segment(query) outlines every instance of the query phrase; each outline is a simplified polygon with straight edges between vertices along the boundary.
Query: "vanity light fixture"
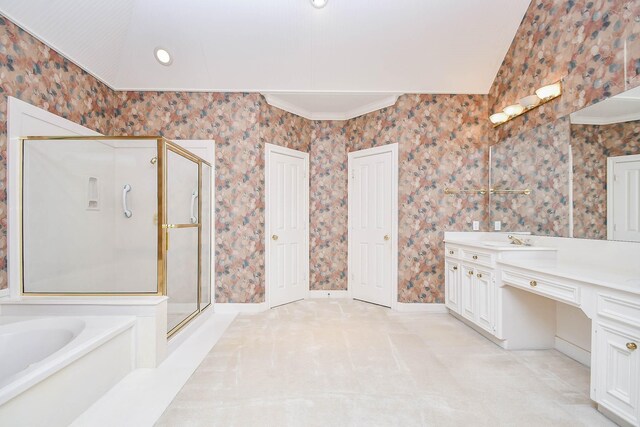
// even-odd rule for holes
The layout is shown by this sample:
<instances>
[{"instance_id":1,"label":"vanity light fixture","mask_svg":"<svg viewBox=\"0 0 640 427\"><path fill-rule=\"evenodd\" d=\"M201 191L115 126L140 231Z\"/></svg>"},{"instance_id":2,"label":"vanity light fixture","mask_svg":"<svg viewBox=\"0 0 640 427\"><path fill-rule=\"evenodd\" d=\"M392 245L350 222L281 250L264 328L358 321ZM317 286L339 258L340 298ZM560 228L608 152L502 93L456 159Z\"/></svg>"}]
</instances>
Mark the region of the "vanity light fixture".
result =
<instances>
[{"instance_id":1,"label":"vanity light fixture","mask_svg":"<svg viewBox=\"0 0 640 427\"><path fill-rule=\"evenodd\" d=\"M328 0L310 0L314 8L320 9L326 6Z\"/></svg>"},{"instance_id":2,"label":"vanity light fixture","mask_svg":"<svg viewBox=\"0 0 640 427\"><path fill-rule=\"evenodd\" d=\"M167 66L171 65L173 60L170 54L166 49L160 47L156 47L154 51L154 55L157 61L162 65Z\"/></svg>"},{"instance_id":3,"label":"vanity light fixture","mask_svg":"<svg viewBox=\"0 0 640 427\"><path fill-rule=\"evenodd\" d=\"M492 114L490 117L490 121L495 125L497 125L503 123L509 119L509 116L503 112L497 112L499 113Z\"/></svg>"},{"instance_id":4,"label":"vanity light fixture","mask_svg":"<svg viewBox=\"0 0 640 427\"><path fill-rule=\"evenodd\" d=\"M534 95L526 96L520 99L518 103L505 107L503 111L492 114L489 118L494 127L496 127L530 111L560 96L562 93L561 81L544 86L536 90Z\"/></svg>"},{"instance_id":5,"label":"vanity light fixture","mask_svg":"<svg viewBox=\"0 0 640 427\"><path fill-rule=\"evenodd\" d=\"M508 116L511 117L516 116L520 114L524 111L524 107L522 105L518 104L514 104L504 108L503 112Z\"/></svg>"},{"instance_id":6,"label":"vanity light fixture","mask_svg":"<svg viewBox=\"0 0 640 427\"><path fill-rule=\"evenodd\" d=\"M538 97L542 100L549 100L559 96L561 93L561 86L559 82L553 84L541 87L535 92Z\"/></svg>"}]
</instances>

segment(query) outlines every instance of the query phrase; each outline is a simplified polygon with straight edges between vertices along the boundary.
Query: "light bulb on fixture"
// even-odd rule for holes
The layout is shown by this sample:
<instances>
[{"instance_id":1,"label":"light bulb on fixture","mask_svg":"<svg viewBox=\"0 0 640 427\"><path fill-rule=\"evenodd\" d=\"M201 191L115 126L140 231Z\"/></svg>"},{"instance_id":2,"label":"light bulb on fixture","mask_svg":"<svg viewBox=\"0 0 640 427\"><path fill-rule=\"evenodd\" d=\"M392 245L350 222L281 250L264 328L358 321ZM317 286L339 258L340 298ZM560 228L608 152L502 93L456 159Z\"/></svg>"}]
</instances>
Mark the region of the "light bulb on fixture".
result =
<instances>
[{"instance_id":1,"label":"light bulb on fixture","mask_svg":"<svg viewBox=\"0 0 640 427\"><path fill-rule=\"evenodd\" d=\"M163 48L157 47L154 51L154 55L157 61L162 65L168 66L172 64L172 60L171 56L167 50Z\"/></svg>"},{"instance_id":2,"label":"light bulb on fixture","mask_svg":"<svg viewBox=\"0 0 640 427\"><path fill-rule=\"evenodd\" d=\"M524 107L522 105L518 104L514 104L504 108L503 112L507 115L511 117L511 116L515 116L520 114L524 111Z\"/></svg>"},{"instance_id":3,"label":"light bulb on fixture","mask_svg":"<svg viewBox=\"0 0 640 427\"><path fill-rule=\"evenodd\" d=\"M503 112L499 112L494 114L490 116L490 121L495 125L503 123L508 120L509 116Z\"/></svg>"},{"instance_id":4,"label":"light bulb on fixture","mask_svg":"<svg viewBox=\"0 0 640 427\"><path fill-rule=\"evenodd\" d=\"M536 95L530 95L520 99L519 104L523 106L526 110L528 110L535 107L536 106L540 103L540 98Z\"/></svg>"},{"instance_id":5,"label":"light bulb on fixture","mask_svg":"<svg viewBox=\"0 0 640 427\"><path fill-rule=\"evenodd\" d=\"M329 0L310 0L312 5L316 8L319 9L325 7L328 1Z\"/></svg>"},{"instance_id":6,"label":"light bulb on fixture","mask_svg":"<svg viewBox=\"0 0 640 427\"><path fill-rule=\"evenodd\" d=\"M561 93L561 85L559 81L555 83L550 85L544 86L535 91L536 95L542 100L547 100L559 96Z\"/></svg>"}]
</instances>

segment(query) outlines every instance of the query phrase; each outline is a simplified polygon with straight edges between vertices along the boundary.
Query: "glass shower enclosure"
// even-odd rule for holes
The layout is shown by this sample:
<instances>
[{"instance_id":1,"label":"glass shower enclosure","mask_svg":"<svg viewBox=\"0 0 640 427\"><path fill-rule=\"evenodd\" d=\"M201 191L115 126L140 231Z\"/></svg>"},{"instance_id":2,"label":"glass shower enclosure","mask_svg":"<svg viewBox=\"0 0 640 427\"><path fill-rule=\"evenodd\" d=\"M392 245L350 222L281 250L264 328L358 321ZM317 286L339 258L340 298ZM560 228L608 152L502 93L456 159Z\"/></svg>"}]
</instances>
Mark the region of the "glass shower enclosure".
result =
<instances>
[{"instance_id":1,"label":"glass shower enclosure","mask_svg":"<svg viewBox=\"0 0 640 427\"><path fill-rule=\"evenodd\" d=\"M175 143L160 137L74 137L28 137L22 139L22 179L21 192L22 268L21 283L23 295L141 296L168 295L167 329L169 337L211 304L212 202L212 165Z\"/></svg>"}]
</instances>

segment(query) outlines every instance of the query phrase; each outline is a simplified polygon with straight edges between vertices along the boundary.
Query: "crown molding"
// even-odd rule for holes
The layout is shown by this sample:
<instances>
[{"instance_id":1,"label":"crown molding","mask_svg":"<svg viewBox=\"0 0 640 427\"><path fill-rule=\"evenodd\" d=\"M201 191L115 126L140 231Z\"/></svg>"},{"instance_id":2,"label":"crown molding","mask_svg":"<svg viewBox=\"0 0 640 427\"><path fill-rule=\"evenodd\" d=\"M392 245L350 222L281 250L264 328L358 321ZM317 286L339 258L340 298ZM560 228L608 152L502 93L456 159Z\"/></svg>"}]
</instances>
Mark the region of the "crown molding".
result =
<instances>
[{"instance_id":1,"label":"crown molding","mask_svg":"<svg viewBox=\"0 0 640 427\"><path fill-rule=\"evenodd\" d=\"M267 103L272 106L302 117L311 120L326 120L345 121L372 112L395 105L398 99L401 94L391 94L379 100L364 104L361 106L345 111L336 111L316 112L310 111L306 109L279 97L280 93L262 93ZM313 96L313 93L308 94Z\"/></svg>"}]
</instances>

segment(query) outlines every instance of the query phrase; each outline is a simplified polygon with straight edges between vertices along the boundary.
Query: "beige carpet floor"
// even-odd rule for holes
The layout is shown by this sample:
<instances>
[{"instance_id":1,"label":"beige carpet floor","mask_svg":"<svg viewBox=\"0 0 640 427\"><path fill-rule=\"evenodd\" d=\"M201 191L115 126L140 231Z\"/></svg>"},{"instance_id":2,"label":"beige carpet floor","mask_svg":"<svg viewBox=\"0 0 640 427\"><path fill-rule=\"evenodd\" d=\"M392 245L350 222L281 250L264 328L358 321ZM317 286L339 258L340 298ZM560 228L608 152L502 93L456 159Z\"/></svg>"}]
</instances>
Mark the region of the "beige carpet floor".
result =
<instances>
[{"instance_id":1,"label":"beige carpet floor","mask_svg":"<svg viewBox=\"0 0 640 427\"><path fill-rule=\"evenodd\" d=\"M588 397L589 369L554 350L534 351L505 351L448 314L398 313L382 307L351 300L306 300L277 308L258 314L238 316L163 414L157 426L607 426L614 425L598 412Z\"/></svg>"}]
</instances>

